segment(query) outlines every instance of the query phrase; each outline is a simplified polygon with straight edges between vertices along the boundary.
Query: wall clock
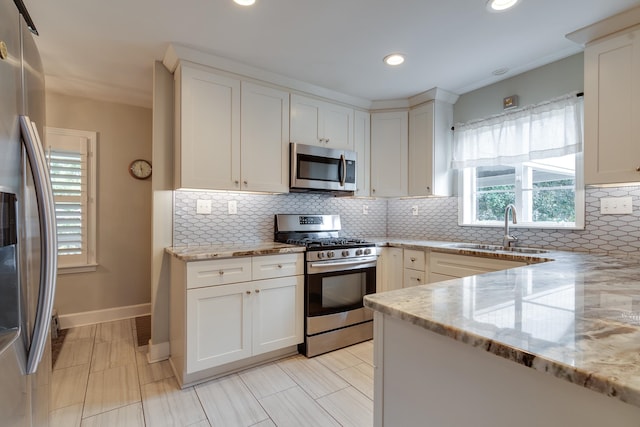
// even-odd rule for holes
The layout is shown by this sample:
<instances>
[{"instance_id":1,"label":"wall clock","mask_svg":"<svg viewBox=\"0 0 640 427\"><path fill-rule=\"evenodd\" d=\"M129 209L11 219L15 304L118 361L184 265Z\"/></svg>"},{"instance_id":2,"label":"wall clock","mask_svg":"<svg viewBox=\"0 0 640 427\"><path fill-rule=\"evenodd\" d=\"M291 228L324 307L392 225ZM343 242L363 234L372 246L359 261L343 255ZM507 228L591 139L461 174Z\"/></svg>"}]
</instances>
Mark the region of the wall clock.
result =
<instances>
[{"instance_id":1,"label":"wall clock","mask_svg":"<svg viewBox=\"0 0 640 427\"><path fill-rule=\"evenodd\" d=\"M152 173L152 167L149 161L142 159L136 159L130 163L129 167L129 171L132 177L143 180L149 178Z\"/></svg>"}]
</instances>

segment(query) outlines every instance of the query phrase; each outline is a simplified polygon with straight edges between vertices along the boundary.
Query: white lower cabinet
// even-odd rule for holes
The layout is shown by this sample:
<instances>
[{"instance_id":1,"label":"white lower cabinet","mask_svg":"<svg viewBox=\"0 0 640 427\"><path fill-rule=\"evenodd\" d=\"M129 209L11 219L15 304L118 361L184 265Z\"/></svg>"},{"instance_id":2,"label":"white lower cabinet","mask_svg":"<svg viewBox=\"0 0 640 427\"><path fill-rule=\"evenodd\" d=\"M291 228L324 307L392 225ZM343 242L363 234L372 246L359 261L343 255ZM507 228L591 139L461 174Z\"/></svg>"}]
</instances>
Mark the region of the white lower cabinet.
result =
<instances>
[{"instance_id":1,"label":"white lower cabinet","mask_svg":"<svg viewBox=\"0 0 640 427\"><path fill-rule=\"evenodd\" d=\"M427 283L426 279L427 275L426 270L428 256L428 252L422 250L404 249L403 260L404 271L403 278L403 286L404 288L422 285Z\"/></svg>"},{"instance_id":2,"label":"white lower cabinet","mask_svg":"<svg viewBox=\"0 0 640 427\"><path fill-rule=\"evenodd\" d=\"M279 351L287 350L290 354L297 344L303 342L304 310L303 305L304 283L302 254L273 255L187 262L172 258L171 271L170 326L171 363L181 386L226 373L280 355Z\"/></svg>"},{"instance_id":3,"label":"white lower cabinet","mask_svg":"<svg viewBox=\"0 0 640 427\"><path fill-rule=\"evenodd\" d=\"M402 267L403 263L403 249L392 247L382 247L377 261L376 274L377 281L376 286L376 292L382 292L397 289L401 289L403 286L403 271Z\"/></svg>"},{"instance_id":4,"label":"white lower cabinet","mask_svg":"<svg viewBox=\"0 0 640 427\"><path fill-rule=\"evenodd\" d=\"M432 283L457 278L465 277L489 272L503 270L528 265L524 262L495 259L465 255L431 252L429 263L429 282Z\"/></svg>"}]
</instances>

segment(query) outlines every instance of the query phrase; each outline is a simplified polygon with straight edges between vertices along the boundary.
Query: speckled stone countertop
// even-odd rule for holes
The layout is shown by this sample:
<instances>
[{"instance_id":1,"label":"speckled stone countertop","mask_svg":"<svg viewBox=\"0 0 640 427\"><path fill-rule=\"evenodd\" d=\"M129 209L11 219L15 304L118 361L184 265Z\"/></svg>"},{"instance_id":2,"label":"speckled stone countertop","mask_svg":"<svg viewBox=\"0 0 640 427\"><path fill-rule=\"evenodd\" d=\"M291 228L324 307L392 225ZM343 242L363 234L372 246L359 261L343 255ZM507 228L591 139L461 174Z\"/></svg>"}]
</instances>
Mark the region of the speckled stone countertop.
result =
<instances>
[{"instance_id":1,"label":"speckled stone countertop","mask_svg":"<svg viewBox=\"0 0 640 427\"><path fill-rule=\"evenodd\" d=\"M384 238L379 243L393 246L505 259L522 260L533 263L523 267L365 296L365 305L370 308L492 353L515 362L640 407L640 259L632 257L620 258L602 255L567 252L550 252L542 254L526 254L523 259L516 254L467 249L455 250L448 242L423 242Z\"/></svg>"},{"instance_id":2,"label":"speckled stone countertop","mask_svg":"<svg viewBox=\"0 0 640 427\"><path fill-rule=\"evenodd\" d=\"M265 242L261 243L236 245L187 246L166 248L165 251L175 257L185 262L245 256L283 254L305 252L304 247L274 242Z\"/></svg>"}]
</instances>

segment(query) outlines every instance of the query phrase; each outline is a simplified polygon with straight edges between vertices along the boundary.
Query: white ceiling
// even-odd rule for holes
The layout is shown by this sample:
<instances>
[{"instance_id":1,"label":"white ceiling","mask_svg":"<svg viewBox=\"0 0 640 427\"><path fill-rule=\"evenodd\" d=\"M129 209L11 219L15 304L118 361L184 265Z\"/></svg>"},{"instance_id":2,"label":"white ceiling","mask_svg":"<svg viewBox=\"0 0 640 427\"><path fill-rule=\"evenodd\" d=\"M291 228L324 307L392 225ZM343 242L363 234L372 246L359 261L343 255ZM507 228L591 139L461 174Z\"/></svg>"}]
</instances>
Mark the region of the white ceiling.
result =
<instances>
[{"instance_id":1,"label":"white ceiling","mask_svg":"<svg viewBox=\"0 0 640 427\"><path fill-rule=\"evenodd\" d=\"M581 51L582 47L566 39L565 34L640 4L640 0L523 0L511 11L490 14L485 7L486 0L277 0L258 0L254 7L241 7L229 0L120 0L98 1L76 0L24 0L41 35L37 41L44 65L48 90L84 97L151 107L153 61L162 59L169 43L178 43L269 71L367 100L384 100L405 98L435 87L461 94ZM382 57L391 52L404 52L408 59L400 68L390 69L382 63ZM492 76L492 70L507 67L510 72L499 77Z\"/></svg>"}]
</instances>

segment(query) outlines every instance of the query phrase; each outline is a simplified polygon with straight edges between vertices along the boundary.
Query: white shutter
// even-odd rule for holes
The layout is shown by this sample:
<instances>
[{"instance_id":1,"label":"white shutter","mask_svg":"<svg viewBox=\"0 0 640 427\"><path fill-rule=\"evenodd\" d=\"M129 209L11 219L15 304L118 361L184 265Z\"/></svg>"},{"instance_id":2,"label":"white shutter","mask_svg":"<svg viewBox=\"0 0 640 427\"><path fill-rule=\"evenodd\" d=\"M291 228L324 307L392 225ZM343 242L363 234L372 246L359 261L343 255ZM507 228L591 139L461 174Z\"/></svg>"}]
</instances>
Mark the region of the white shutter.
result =
<instances>
[{"instance_id":1,"label":"white shutter","mask_svg":"<svg viewBox=\"0 0 640 427\"><path fill-rule=\"evenodd\" d=\"M54 196L57 226L58 248L58 263L60 267L80 266L94 263L93 237L91 232L96 228L92 224L95 209L91 206L92 198L92 189L96 187L91 184L92 176L90 172L91 166L92 138L88 138L77 131L57 132L62 130L48 128L46 146L52 187Z\"/></svg>"}]
</instances>

